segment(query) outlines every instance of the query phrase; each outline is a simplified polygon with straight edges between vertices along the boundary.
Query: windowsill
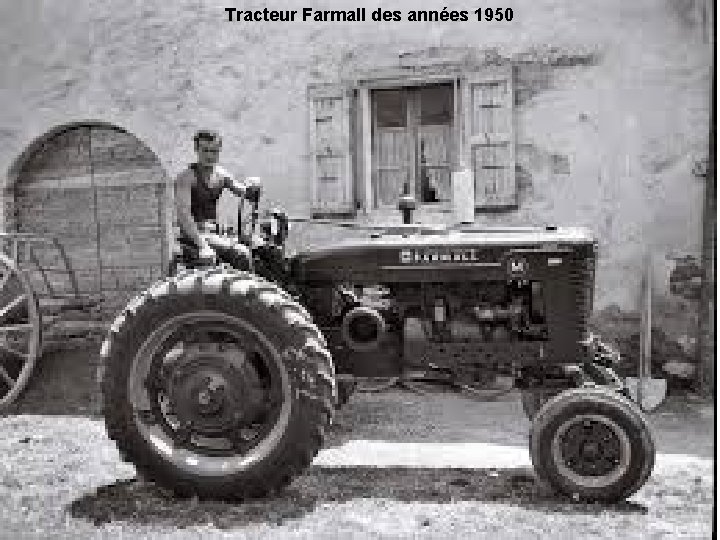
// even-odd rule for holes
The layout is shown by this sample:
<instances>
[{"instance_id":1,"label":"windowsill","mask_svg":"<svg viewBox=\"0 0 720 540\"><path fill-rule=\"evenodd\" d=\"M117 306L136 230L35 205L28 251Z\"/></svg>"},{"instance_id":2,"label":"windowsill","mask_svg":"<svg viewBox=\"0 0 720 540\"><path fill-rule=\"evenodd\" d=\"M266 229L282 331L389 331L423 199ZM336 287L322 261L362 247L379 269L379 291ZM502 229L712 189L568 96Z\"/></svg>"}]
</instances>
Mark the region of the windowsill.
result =
<instances>
[{"instance_id":1,"label":"windowsill","mask_svg":"<svg viewBox=\"0 0 720 540\"><path fill-rule=\"evenodd\" d=\"M510 204L494 206L475 206L475 215L482 214L491 214L504 213L519 210L519 203L510 203Z\"/></svg>"},{"instance_id":2,"label":"windowsill","mask_svg":"<svg viewBox=\"0 0 720 540\"><path fill-rule=\"evenodd\" d=\"M441 203L418 203L416 212L422 212L434 214L449 213L453 213L452 202L443 202ZM397 206L385 205L374 208L369 211L370 213L374 212L397 211Z\"/></svg>"},{"instance_id":3,"label":"windowsill","mask_svg":"<svg viewBox=\"0 0 720 540\"><path fill-rule=\"evenodd\" d=\"M369 218L374 219L397 215L399 220L401 214L396 206L385 205L368 210L360 207L357 211L327 211L313 210L310 214L313 219L356 219L360 220ZM452 203L448 202L441 203L423 203L418 204L417 209L413 212L414 220L419 222L423 222L425 218L453 215L454 211ZM506 205L490 207L488 206L475 206L474 213L475 217L485 214L495 214L506 213L518 210L519 205L516 203Z\"/></svg>"},{"instance_id":4,"label":"windowsill","mask_svg":"<svg viewBox=\"0 0 720 540\"><path fill-rule=\"evenodd\" d=\"M433 203L418 204L417 209L413 212L414 220L420 222L424 222L426 218L437 218L451 216L456 212L451 202ZM519 206L516 202L508 205L496 206L474 206L474 215L476 218L481 215L509 213L518 210ZM400 212L396 206L387 205L369 210L358 210L358 216L363 215L373 217L378 216L384 216L396 214L400 217Z\"/></svg>"},{"instance_id":5,"label":"windowsill","mask_svg":"<svg viewBox=\"0 0 720 540\"><path fill-rule=\"evenodd\" d=\"M418 205L417 212L422 212L430 214L448 214L453 212L452 204L448 202L449 203L427 203Z\"/></svg>"},{"instance_id":6,"label":"windowsill","mask_svg":"<svg viewBox=\"0 0 720 540\"><path fill-rule=\"evenodd\" d=\"M357 216L358 212L352 211L336 211L332 212L328 211L311 211L311 219L353 219Z\"/></svg>"}]
</instances>

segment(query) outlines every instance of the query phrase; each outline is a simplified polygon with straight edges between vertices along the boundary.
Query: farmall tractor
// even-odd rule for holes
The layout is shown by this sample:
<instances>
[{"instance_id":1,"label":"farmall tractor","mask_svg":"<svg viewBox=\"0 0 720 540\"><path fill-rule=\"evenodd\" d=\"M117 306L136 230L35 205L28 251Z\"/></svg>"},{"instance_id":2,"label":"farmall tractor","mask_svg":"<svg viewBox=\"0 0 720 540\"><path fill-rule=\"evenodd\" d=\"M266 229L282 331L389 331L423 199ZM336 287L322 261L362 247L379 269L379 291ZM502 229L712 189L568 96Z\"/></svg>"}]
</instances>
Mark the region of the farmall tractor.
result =
<instances>
[{"instance_id":1,"label":"farmall tractor","mask_svg":"<svg viewBox=\"0 0 720 540\"><path fill-rule=\"evenodd\" d=\"M372 379L451 380L470 387L499 374L514 381L531 422L529 452L538 477L557 491L580 500L619 501L636 492L647 481L654 464L654 444L647 421L611 369L617 355L586 330L592 307L596 242L587 230L571 228L482 228L461 226L440 228L411 224L412 200L401 198L404 225L374 228L363 240L349 240L285 256L288 220L282 212L274 212L256 228L259 193L251 193L252 219L242 238L252 251L252 270L240 271L219 265L205 266L187 252L178 257L175 273L135 297L115 320L102 347L104 408L107 430L124 459L134 464L140 476L186 496L239 499L266 496L284 487L307 468L321 447L335 410L359 380Z\"/></svg>"}]
</instances>

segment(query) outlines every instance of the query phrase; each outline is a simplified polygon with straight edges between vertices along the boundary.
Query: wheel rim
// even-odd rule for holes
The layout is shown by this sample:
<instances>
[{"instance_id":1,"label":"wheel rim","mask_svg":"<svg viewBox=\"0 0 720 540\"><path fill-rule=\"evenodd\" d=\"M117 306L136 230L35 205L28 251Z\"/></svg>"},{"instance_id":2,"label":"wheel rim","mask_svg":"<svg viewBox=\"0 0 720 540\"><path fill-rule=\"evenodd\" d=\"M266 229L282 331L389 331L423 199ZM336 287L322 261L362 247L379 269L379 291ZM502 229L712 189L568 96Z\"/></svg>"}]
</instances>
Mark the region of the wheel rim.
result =
<instances>
[{"instance_id":1,"label":"wheel rim","mask_svg":"<svg viewBox=\"0 0 720 540\"><path fill-rule=\"evenodd\" d=\"M160 454L178 468L195 475L210 476L226 476L245 470L271 452L285 432L289 422L291 401L289 377L278 351L263 334L244 320L220 312L206 311L182 314L168 320L148 337L134 358L128 382L128 395L134 410L135 423L144 439Z\"/></svg>"},{"instance_id":2,"label":"wheel rim","mask_svg":"<svg viewBox=\"0 0 720 540\"><path fill-rule=\"evenodd\" d=\"M584 488L603 488L613 484L626 474L630 466L631 450L630 439L623 429L612 419L598 414L582 414L567 420L558 428L552 440L551 447L552 458L560 474L575 484Z\"/></svg>"},{"instance_id":3,"label":"wheel rim","mask_svg":"<svg viewBox=\"0 0 720 540\"><path fill-rule=\"evenodd\" d=\"M0 409L7 407L14 401L26 386L33 371L41 349L41 328L38 302L27 278L17 267L12 260L0 253Z\"/></svg>"}]
</instances>

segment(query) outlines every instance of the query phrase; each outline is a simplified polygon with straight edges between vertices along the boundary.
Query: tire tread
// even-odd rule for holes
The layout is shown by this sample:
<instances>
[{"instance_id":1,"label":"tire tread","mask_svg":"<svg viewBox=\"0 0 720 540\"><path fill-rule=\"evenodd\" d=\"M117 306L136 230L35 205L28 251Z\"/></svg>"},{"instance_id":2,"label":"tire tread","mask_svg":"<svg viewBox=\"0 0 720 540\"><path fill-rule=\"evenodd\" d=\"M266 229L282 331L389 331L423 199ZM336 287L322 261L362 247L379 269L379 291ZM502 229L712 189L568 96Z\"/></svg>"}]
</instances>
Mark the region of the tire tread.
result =
<instances>
[{"instance_id":1,"label":"tire tread","mask_svg":"<svg viewBox=\"0 0 720 540\"><path fill-rule=\"evenodd\" d=\"M240 499L264 496L283 488L307 467L322 446L325 429L332 419L335 396L334 369L331 356L325 346L325 339L310 318L308 312L279 287L251 273L220 269L188 271L178 276L159 281L133 299L114 321L103 345L99 373L103 396L103 411L107 433L116 443L122 459L132 462L142 477L167 487L182 495L196 495L200 497ZM126 398L127 378L133 354L127 354L137 349L143 338L142 321L171 310L178 297L192 296L198 296L199 305L204 305L209 297L225 296L219 300L239 311L245 309L262 310L278 324L275 332L283 333L284 351L280 351L293 386L302 397L294 401L288 431L271 455L272 459L261 460L256 467L219 480L206 481L173 470L171 465L152 453L134 425L134 416ZM208 280L215 282L222 275L219 287L206 287Z\"/></svg>"}]
</instances>

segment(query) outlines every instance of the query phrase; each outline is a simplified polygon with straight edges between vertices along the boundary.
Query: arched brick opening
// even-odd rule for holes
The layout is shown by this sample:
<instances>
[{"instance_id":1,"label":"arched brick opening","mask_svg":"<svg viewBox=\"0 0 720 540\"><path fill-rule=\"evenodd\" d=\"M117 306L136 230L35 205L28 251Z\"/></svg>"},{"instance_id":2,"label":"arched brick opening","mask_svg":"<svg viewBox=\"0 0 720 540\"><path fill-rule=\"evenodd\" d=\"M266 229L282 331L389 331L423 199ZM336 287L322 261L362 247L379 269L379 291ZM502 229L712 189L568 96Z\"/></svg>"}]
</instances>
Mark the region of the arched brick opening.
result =
<instances>
[{"instance_id":1,"label":"arched brick opening","mask_svg":"<svg viewBox=\"0 0 720 540\"><path fill-rule=\"evenodd\" d=\"M10 167L4 192L4 230L31 233L57 237L64 247L75 272L80 292L100 295L103 301L95 316L107 321L133 294L166 273L170 230L168 226L169 204L167 176L157 156L147 145L123 128L101 121L83 121L55 127L31 142ZM39 267L56 276L54 284L61 291L69 285L67 279L58 272L58 255L49 249L37 254Z\"/></svg>"}]
</instances>

